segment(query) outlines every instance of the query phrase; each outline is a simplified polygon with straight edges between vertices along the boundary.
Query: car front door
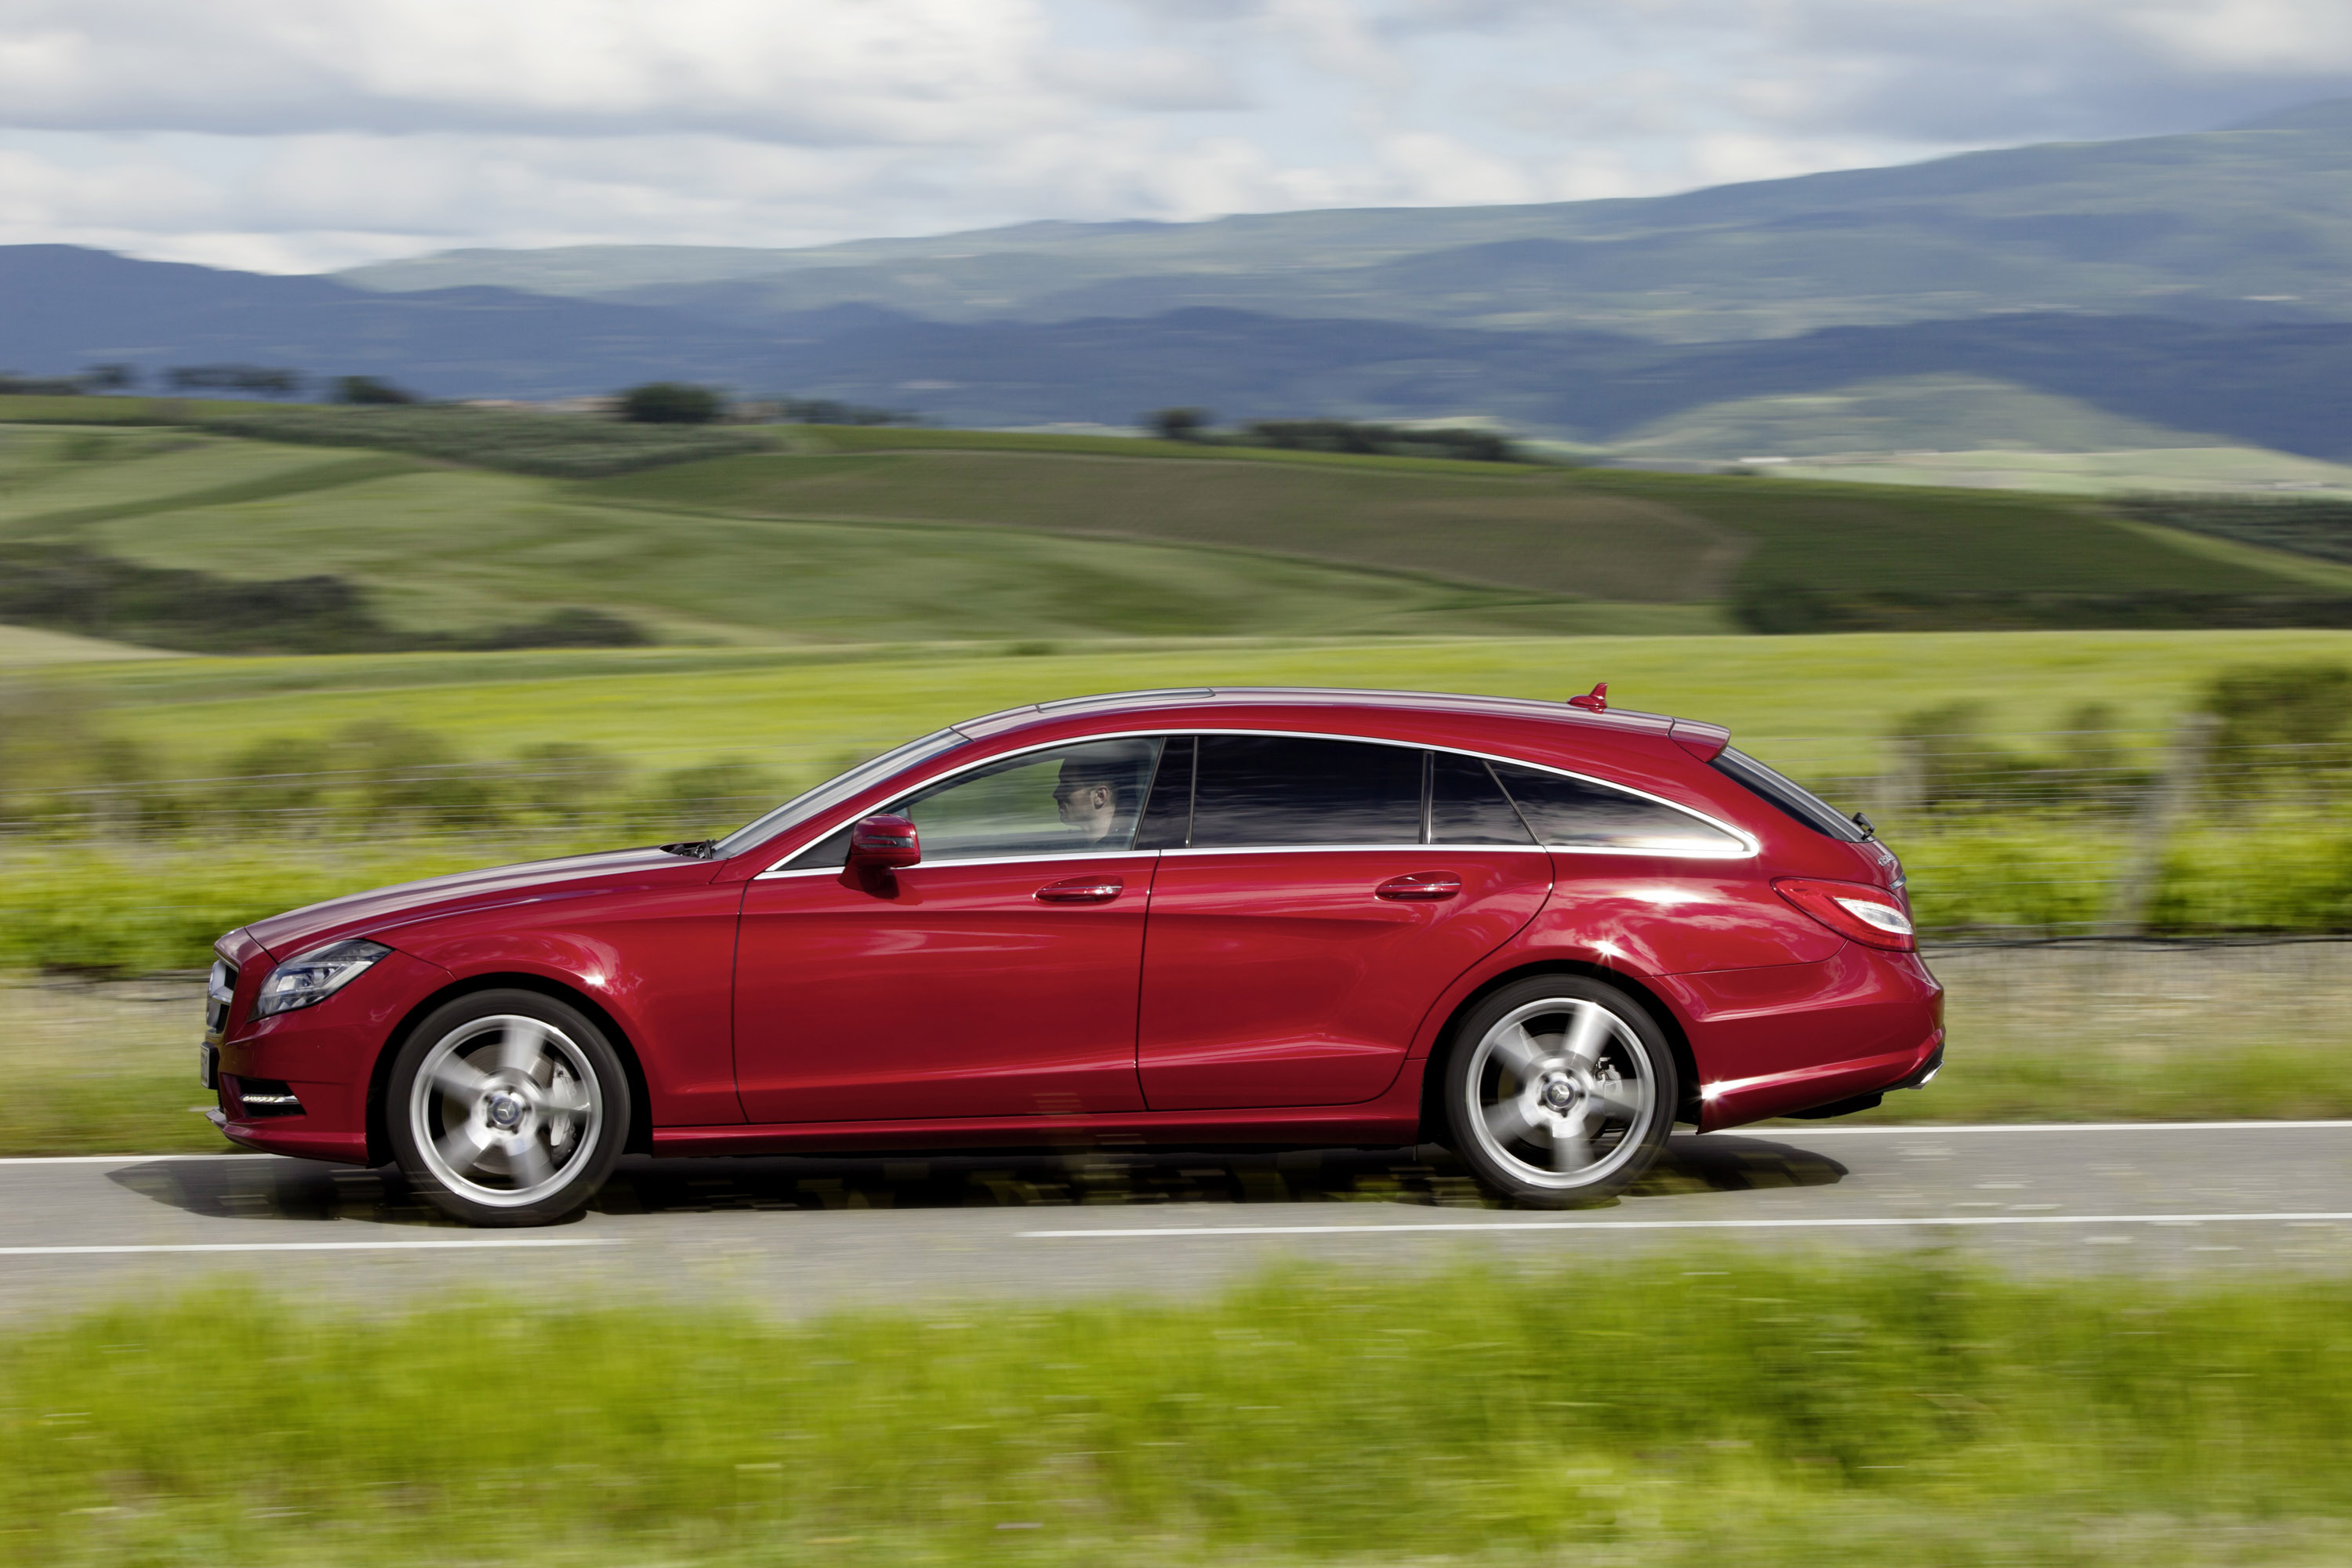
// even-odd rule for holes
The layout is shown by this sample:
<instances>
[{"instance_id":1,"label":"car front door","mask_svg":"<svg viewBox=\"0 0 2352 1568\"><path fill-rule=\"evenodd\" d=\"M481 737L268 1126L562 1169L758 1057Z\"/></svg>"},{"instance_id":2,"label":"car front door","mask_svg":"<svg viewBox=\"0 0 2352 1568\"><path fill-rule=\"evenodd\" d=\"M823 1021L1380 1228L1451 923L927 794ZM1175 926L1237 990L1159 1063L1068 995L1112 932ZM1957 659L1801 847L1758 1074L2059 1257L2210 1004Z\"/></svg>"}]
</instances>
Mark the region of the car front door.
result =
<instances>
[{"instance_id":1,"label":"car front door","mask_svg":"<svg viewBox=\"0 0 2352 1568\"><path fill-rule=\"evenodd\" d=\"M1525 926L1549 894L1551 864L1482 760L1409 747L1308 736L1210 735L1171 742L1147 810L1143 842L1164 847L1145 942L1138 1069L1151 1110L1349 1104L1377 1097L1392 1083L1432 1004L1449 983Z\"/></svg>"},{"instance_id":2,"label":"car front door","mask_svg":"<svg viewBox=\"0 0 2352 1568\"><path fill-rule=\"evenodd\" d=\"M734 1016L738 1084L751 1122L870 1121L1130 1110L1143 1107L1133 1060L1144 918L1156 855L1132 849L1137 816L1161 746L1156 738L1057 746L965 772L885 807L917 823L921 861L891 874L864 877L845 870L847 829L747 885L737 956Z\"/></svg>"}]
</instances>

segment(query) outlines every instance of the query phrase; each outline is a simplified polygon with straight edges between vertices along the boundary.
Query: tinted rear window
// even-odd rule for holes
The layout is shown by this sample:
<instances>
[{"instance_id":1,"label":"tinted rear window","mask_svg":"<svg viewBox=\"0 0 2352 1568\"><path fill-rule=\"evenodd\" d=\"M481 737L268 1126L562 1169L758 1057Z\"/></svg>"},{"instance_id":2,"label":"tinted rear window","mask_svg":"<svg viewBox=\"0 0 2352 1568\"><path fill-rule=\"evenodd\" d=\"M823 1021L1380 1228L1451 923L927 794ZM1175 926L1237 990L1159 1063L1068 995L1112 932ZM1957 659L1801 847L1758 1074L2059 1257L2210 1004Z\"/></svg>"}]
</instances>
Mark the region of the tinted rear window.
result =
<instances>
[{"instance_id":1,"label":"tinted rear window","mask_svg":"<svg viewBox=\"0 0 2352 1568\"><path fill-rule=\"evenodd\" d=\"M1190 840L1193 848L1357 844L1410 845L1421 842L1423 752L1415 749L1309 738L1212 735L1200 737Z\"/></svg>"},{"instance_id":2,"label":"tinted rear window","mask_svg":"<svg viewBox=\"0 0 2352 1568\"><path fill-rule=\"evenodd\" d=\"M1676 854L1726 854L1741 852L1746 847L1737 837L1689 813L1664 804L1592 782L1506 763L1496 763L1494 770L1526 819L1545 844L1555 847Z\"/></svg>"},{"instance_id":3,"label":"tinted rear window","mask_svg":"<svg viewBox=\"0 0 2352 1568\"><path fill-rule=\"evenodd\" d=\"M1847 842L1861 842L1870 836L1865 829L1811 793L1765 764L1727 746L1709 764L1790 816L1822 834Z\"/></svg>"}]
</instances>

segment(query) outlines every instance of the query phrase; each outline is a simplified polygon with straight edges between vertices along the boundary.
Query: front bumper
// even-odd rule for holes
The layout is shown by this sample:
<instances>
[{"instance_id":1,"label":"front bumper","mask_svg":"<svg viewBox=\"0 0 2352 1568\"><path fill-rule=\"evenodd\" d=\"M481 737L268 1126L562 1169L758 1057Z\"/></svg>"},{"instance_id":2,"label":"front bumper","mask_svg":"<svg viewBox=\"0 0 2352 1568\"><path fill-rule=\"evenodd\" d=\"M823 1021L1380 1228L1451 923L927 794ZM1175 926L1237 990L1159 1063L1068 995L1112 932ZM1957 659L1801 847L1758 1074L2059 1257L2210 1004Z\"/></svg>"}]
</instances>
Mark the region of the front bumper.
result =
<instances>
[{"instance_id":1,"label":"front bumper","mask_svg":"<svg viewBox=\"0 0 2352 1568\"><path fill-rule=\"evenodd\" d=\"M208 1116L226 1139L245 1149L346 1163L371 1164L382 1153L370 1146L370 1102L377 1065L390 1040L417 1004L451 981L446 971L395 951L318 1005L256 1021L232 1020L230 1037L217 1043L217 1106ZM239 1084L263 1081L290 1092L300 1108L291 1114L271 1106L268 1114L253 1114L237 1091ZM241 1003L249 1007L251 994L241 984Z\"/></svg>"}]
</instances>

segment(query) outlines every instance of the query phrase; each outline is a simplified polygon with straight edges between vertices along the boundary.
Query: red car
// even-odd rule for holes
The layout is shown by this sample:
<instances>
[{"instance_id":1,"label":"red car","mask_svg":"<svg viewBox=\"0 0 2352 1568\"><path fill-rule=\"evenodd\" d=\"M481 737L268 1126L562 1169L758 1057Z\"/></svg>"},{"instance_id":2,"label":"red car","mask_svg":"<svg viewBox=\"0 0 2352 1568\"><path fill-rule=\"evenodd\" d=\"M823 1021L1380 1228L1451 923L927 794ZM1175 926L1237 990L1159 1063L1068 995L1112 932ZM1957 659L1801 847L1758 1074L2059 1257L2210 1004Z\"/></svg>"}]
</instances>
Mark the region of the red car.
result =
<instances>
[{"instance_id":1,"label":"red car","mask_svg":"<svg viewBox=\"0 0 2352 1568\"><path fill-rule=\"evenodd\" d=\"M1559 1206L1605 1199L1642 1173L1678 1120L1714 1131L1769 1116L1843 1114L1929 1079L1942 1060L1941 990L1915 952L1899 862L1858 822L1728 746L1725 729L1601 704L1321 689L1201 689L1051 701L957 724L862 764L726 837L469 873L348 897L259 921L218 942L203 1064L223 1133L245 1148L353 1163L394 1163L446 1211L477 1225L544 1224L588 1203L619 1156L996 1146L1447 1143L1489 1189L1521 1203Z\"/></svg>"}]
</instances>

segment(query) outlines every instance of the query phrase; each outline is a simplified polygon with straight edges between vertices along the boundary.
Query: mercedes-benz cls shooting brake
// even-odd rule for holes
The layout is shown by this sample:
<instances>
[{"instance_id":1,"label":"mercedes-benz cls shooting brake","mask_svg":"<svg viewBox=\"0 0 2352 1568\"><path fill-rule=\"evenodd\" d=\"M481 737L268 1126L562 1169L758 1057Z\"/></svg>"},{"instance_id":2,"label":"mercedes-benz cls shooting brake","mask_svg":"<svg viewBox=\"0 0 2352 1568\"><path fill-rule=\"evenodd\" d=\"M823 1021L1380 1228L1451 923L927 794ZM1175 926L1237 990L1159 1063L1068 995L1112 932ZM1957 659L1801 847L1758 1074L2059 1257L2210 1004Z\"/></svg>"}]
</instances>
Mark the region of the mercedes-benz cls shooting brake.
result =
<instances>
[{"instance_id":1,"label":"mercedes-benz cls shooting brake","mask_svg":"<svg viewBox=\"0 0 2352 1568\"><path fill-rule=\"evenodd\" d=\"M1941 990L1915 952L1900 866L1864 827L1728 745L1722 727L1575 703L1413 694L1265 689L1152 692L1040 704L957 724L863 763L722 839L552 860L369 891L255 922L218 942L203 1068L223 1132L245 1148L353 1163L393 1163L446 1212L478 1225L544 1224L587 1204L624 1152L682 1154L1120 1144L1394 1145L1441 1140L1496 1194L1538 1206L1598 1202L1638 1178L1677 1121L1712 1131L1774 1115L1842 1113L1930 1078L1942 1060Z\"/></svg>"}]
</instances>

